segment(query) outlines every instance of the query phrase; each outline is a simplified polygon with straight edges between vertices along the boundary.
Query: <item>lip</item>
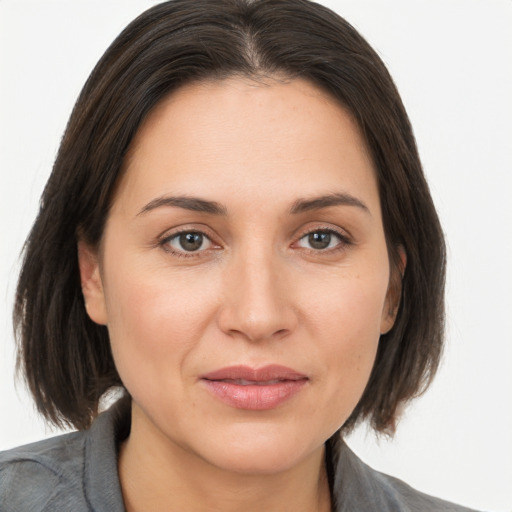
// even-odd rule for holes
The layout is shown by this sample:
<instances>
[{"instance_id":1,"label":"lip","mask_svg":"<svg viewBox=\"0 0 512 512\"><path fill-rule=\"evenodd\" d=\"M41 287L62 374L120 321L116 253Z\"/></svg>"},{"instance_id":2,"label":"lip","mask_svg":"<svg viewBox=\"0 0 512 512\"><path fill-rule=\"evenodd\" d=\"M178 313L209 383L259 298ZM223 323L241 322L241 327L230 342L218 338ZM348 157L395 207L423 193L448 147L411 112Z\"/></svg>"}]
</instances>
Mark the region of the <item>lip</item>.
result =
<instances>
[{"instance_id":1,"label":"lip","mask_svg":"<svg viewBox=\"0 0 512 512\"><path fill-rule=\"evenodd\" d=\"M233 366L220 369L201 376L201 380L212 394L225 403L237 409L256 410L266 410L273 409L286 402L299 392L309 380L306 375L284 366L278 365L268 365L257 369L246 366Z\"/></svg>"}]
</instances>

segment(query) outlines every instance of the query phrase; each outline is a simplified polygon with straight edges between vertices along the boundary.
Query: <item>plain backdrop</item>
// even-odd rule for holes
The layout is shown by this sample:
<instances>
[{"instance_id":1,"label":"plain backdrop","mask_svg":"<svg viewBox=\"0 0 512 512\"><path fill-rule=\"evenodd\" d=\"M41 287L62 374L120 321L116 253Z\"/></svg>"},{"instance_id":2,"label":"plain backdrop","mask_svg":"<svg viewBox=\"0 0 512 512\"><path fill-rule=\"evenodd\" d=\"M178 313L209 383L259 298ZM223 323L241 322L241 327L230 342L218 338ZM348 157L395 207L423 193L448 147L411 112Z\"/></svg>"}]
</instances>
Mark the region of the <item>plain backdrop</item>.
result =
<instances>
[{"instance_id":1,"label":"plain backdrop","mask_svg":"<svg viewBox=\"0 0 512 512\"><path fill-rule=\"evenodd\" d=\"M442 367L432 388L406 411L394 441L378 440L362 427L348 441L355 451L373 467L401 478L422 491L482 510L512 512L512 67L512 0L327 0L323 2L349 20L379 52L394 77L413 124L425 170L446 234L449 246L447 347ZM19 266L18 256L37 210L39 197L47 178L67 120L75 100L91 69L109 44L131 19L156 2L148 0L0 0L0 249L0 450L55 434L38 419L22 384L14 382L14 345L11 320L12 300Z\"/></svg>"}]
</instances>

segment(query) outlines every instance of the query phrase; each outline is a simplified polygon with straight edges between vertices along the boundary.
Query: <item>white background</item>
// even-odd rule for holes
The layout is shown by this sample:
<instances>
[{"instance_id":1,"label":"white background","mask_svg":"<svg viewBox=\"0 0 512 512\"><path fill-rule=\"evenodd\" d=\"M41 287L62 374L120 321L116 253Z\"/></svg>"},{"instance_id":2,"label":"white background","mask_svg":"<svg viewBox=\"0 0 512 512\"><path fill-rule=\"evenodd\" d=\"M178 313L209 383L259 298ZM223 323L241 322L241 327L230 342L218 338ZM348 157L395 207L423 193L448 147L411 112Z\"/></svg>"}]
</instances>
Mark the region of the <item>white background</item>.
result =
<instances>
[{"instance_id":1,"label":"white background","mask_svg":"<svg viewBox=\"0 0 512 512\"><path fill-rule=\"evenodd\" d=\"M500 512L512 512L512 64L512 0L332 0L323 2L348 19L376 48L394 76L414 126L424 166L447 236L449 251L447 347L443 366L432 388L408 410L393 441L378 441L360 429L348 442L372 466L401 478L423 491L479 509ZM87 76L106 47L130 20L155 2L148 0L0 0L0 249L0 450L53 434L37 418L21 383L14 387L14 345L10 315L18 267L18 256L37 209L38 199L47 178L70 111Z\"/></svg>"}]
</instances>

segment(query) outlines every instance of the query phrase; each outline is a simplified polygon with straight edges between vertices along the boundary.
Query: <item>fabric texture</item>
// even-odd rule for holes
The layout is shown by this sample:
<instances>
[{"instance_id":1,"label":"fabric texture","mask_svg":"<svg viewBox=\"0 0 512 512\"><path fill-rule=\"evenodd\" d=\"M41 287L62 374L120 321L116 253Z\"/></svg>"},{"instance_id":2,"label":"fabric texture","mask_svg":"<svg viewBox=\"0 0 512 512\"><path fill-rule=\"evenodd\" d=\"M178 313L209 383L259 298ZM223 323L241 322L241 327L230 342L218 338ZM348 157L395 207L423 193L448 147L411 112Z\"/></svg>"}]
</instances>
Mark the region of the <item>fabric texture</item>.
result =
<instances>
[{"instance_id":1,"label":"fabric texture","mask_svg":"<svg viewBox=\"0 0 512 512\"><path fill-rule=\"evenodd\" d=\"M118 447L129 431L129 407L121 400L97 418L89 430L67 434L17 448L0 453L0 512L124 512L124 508L117 467ZM421 493L399 480L375 471L361 461L344 442L340 442L334 463L334 478L332 494L334 512L470 512L470 510Z\"/></svg>"}]
</instances>

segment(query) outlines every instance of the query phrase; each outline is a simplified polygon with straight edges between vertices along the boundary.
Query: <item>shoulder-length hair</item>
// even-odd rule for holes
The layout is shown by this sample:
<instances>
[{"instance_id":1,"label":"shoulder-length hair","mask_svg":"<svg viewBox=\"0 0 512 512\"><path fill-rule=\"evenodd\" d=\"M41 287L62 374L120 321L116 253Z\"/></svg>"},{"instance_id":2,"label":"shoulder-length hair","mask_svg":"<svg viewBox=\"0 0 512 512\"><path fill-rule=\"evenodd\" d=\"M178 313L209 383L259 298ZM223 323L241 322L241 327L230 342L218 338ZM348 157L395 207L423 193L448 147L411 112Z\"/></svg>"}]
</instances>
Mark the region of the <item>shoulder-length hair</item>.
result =
<instances>
[{"instance_id":1,"label":"shoulder-length hair","mask_svg":"<svg viewBox=\"0 0 512 512\"><path fill-rule=\"evenodd\" d=\"M375 364L363 396L343 428L348 430L365 417L378 432L393 432L400 406L426 389L437 369L443 344L445 251L442 231L422 169L410 123L394 83L379 56L348 22L323 6L306 0L172 0L151 8L134 20L115 40L94 68L73 109L50 177L42 196L39 213L26 242L14 309L14 323L18 341L18 361L40 412L52 423L87 428L98 412L99 398L113 386L122 385L112 358L107 328L93 323L86 314L81 288L76 246L79 238L94 246L99 244L128 148L142 121L163 98L186 83L237 76L257 78L268 76L306 79L338 100L355 117L373 158L394 285L402 295L393 330L381 337ZM400 268L400 250L407 254L407 269Z\"/></svg>"}]
</instances>

